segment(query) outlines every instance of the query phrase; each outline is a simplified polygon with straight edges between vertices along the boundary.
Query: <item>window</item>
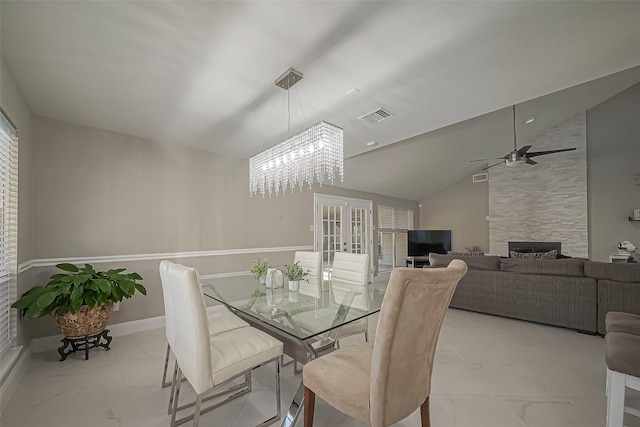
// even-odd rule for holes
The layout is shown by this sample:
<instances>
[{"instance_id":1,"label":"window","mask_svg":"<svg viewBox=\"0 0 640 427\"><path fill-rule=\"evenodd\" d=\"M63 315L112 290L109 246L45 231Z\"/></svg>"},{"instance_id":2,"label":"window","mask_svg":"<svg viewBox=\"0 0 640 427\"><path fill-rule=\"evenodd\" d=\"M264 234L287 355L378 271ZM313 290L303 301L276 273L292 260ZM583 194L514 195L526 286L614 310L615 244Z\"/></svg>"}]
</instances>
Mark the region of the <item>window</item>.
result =
<instances>
[{"instance_id":1,"label":"window","mask_svg":"<svg viewBox=\"0 0 640 427\"><path fill-rule=\"evenodd\" d=\"M3 112L0 118L0 262L0 353L11 347L15 340L16 334L16 311L10 308L11 303L15 300L17 287L17 227L18 165L18 144L17 131Z\"/></svg>"},{"instance_id":2,"label":"window","mask_svg":"<svg viewBox=\"0 0 640 427\"><path fill-rule=\"evenodd\" d=\"M378 267L380 272L389 271L396 267L405 266L405 259L407 256L407 249L408 241L406 231L413 228L413 209L382 206L378 205L378 243L379 247L378 254Z\"/></svg>"}]
</instances>

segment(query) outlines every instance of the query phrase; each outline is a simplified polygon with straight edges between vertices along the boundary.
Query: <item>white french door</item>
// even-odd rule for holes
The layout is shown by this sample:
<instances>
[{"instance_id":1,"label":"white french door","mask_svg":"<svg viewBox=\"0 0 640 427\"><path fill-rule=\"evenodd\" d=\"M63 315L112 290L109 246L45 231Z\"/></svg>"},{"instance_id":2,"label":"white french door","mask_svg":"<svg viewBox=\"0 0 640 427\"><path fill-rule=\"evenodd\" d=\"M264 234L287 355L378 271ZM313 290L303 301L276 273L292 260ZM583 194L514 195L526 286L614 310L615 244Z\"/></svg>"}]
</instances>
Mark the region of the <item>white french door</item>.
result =
<instances>
[{"instance_id":1,"label":"white french door","mask_svg":"<svg viewBox=\"0 0 640 427\"><path fill-rule=\"evenodd\" d=\"M315 225L314 246L316 251L323 252L323 269L326 273L331 266L336 252L346 252L364 254L369 254L371 271L373 267L373 255L372 226L373 220L372 201L319 194L314 194L315 212Z\"/></svg>"}]
</instances>

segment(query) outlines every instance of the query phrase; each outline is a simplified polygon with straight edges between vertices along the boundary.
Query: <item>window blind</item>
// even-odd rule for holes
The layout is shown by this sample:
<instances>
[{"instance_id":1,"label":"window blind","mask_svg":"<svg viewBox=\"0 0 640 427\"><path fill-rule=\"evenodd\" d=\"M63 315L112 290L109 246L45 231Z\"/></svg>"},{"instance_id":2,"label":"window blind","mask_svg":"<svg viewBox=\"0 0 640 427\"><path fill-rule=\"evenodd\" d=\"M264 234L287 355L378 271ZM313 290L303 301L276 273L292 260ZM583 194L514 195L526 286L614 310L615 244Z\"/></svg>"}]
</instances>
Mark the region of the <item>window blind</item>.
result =
<instances>
[{"instance_id":1,"label":"window blind","mask_svg":"<svg viewBox=\"0 0 640 427\"><path fill-rule=\"evenodd\" d=\"M379 205L378 208L378 229L382 231L406 232L409 229L413 229L413 210L411 209L394 207L390 207Z\"/></svg>"},{"instance_id":2,"label":"window blind","mask_svg":"<svg viewBox=\"0 0 640 427\"><path fill-rule=\"evenodd\" d=\"M413 210L405 208L382 206L378 205L379 259L378 263L379 271L388 271L395 267L405 265L404 261L407 256L407 230L413 229Z\"/></svg>"},{"instance_id":3,"label":"window blind","mask_svg":"<svg viewBox=\"0 0 640 427\"><path fill-rule=\"evenodd\" d=\"M16 334L16 311L10 308L11 303L16 299L17 283L17 219L18 179L18 138L16 130L5 115L1 113L0 122L0 353L10 347L15 340Z\"/></svg>"}]
</instances>

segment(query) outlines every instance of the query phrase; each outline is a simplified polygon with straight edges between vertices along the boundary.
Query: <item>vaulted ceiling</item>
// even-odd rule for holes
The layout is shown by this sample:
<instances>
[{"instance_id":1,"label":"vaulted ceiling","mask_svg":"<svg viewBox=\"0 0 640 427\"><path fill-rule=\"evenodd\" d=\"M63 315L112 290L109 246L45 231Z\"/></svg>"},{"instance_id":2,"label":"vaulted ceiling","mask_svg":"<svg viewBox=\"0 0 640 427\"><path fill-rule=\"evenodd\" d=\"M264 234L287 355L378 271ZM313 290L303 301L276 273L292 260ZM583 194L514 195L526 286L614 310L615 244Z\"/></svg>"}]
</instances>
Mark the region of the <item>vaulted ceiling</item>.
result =
<instances>
[{"instance_id":1,"label":"vaulted ceiling","mask_svg":"<svg viewBox=\"0 0 640 427\"><path fill-rule=\"evenodd\" d=\"M321 119L345 128L346 187L419 201L479 168L466 160L504 154L512 145L510 105L518 104L518 120L535 113L535 126L518 128L523 142L539 131L591 106L640 81L640 21L640 2L495 2L345 1L123 2L1 1L1 50L34 114L168 143L189 146L227 155L247 158L285 136ZM286 93L273 82L290 66L305 73L302 82L291 89L289 113L286 108ZM395 115L375 125L357 118L381 107Z\"/></svg>"}]
</instances>

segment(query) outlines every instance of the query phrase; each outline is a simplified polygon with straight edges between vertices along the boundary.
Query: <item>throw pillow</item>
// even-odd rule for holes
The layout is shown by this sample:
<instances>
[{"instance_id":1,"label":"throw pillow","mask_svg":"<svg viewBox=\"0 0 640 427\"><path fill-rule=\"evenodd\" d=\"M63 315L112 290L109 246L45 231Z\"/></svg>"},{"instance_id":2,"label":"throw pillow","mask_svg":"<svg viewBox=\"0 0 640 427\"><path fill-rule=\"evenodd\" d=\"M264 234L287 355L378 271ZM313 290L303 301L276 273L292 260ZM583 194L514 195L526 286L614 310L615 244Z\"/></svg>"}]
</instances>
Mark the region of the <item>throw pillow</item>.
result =
<instances>
[{"instance_id":1,"label":"throw pillow","mask_svg":"<svg viewBox=\"0 0 640 427\"><path fill-rule=\"evenodd\" d=\"M479 252L473 251L469 252L453 251L448 251L447 255L466 256L484 256L484 252Z\"/></svg>"},{"instance_id":2,"label":"throw pillow","mask_svg":"<svg viewBox=\"0 0 640 427\"><path fill-rule=\"evenodd\" d=\"M553 260L557 259L557 249L552 250L547 252L540 252L526 253L520 252L510 251L510 258L516 259L531 260L537 259L548 260Z\"/></svg>"}]
</instances>

